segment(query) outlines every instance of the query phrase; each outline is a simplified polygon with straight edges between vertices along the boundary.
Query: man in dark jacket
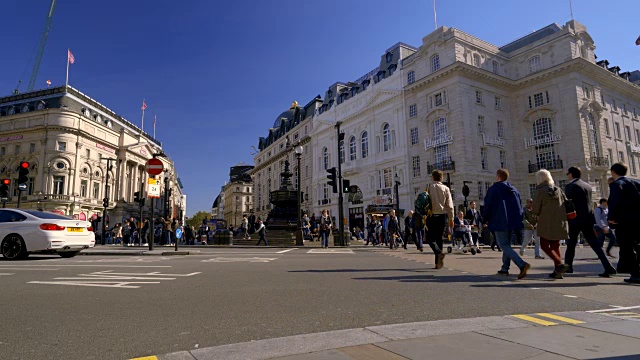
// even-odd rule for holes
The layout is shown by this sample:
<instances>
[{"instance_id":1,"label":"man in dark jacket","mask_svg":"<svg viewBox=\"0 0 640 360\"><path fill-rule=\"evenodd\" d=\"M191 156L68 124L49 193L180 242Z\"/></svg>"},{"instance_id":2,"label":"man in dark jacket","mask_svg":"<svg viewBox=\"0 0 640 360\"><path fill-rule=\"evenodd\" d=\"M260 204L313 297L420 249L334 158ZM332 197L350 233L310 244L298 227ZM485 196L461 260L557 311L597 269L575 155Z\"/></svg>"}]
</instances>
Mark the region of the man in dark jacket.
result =
<instances>
[{"instance_id":1,"label":"man in dark jacket","mask_svg":"<svg viewBox=\"0 0 640 360\"><path fill-rule=\"evenodd\" d=\"M640 284L640 239L637 235L637 230L638 214L637 207L640 202L640 185L637 181L626 178L627 166L622 163L616 163L611 166L611 173L615 181L609 185L610 191L610 195L608 201L609 206L608 221L616 230L616 234L620 248L620 257L618 266L621 271L628 271L631 276L625 282ZM624 270L620 267L622 263L626 269Z\"/></svg>"},{"instance_id":2,"label":"man in dark jacket","mask_svg":"<svg viewBox=\"0 0 640 360\"><path fill-rule=\"evenodd\" d=\"M477 252L481 253L479 246L480 245L479 240L479 235L482 231L484 222L481 214L476 208L476 202L471 200L470 205L470 209L466 212L465 219L470 223L468 224L472 226L471 231L471 236L474 244L478 247Z\"/></svg>"},{"instance_id":3,"label":"man in dark jacket","mask_svg":"<svg viewBox=\"0 0 640 360\"><path fill-rule=\"evenodd\" d=\"M572 201L575 207L576 214L576 218L569 220L569 238L567 241L567 247L565 255L565 262L569 267L566 273L573 273L573 263L578 237L581 231L590 246L599 258L604 268L604 272L598 275L602 277L609 277L616 272L615 268L611 265L602 248L602 243L600 243L595 235L594 230L595 220L593 212L591 196L592 192L592 187L587 183L581 179L581 169L577 167L569 167L567 174L570 181L565 187L565 196Z\"/></svg>"},{"instance_id":4,"label":"man in dark jacket","mask_svg":"<svg viewBox=\"0 0 640 360\"><path fill-rule=\"evenodd\" d=\"M516 231L520 231L523 227L523 212L520 195L516 188L511 185L508 181L509 173L506 169L499 169L496 174L496 178L497 182L492 185L487 192L484 202L485 203L483 217L488 224L489 230L495 233L496 241L503 251L502 257L503 263L502 267L498 274L503 275L509 275L510 262L513 261L518 267L520 271L517 279L522 279L527 275L530 265L523 260L511 247L511 239Z\"/></svg>"}]
</instances>

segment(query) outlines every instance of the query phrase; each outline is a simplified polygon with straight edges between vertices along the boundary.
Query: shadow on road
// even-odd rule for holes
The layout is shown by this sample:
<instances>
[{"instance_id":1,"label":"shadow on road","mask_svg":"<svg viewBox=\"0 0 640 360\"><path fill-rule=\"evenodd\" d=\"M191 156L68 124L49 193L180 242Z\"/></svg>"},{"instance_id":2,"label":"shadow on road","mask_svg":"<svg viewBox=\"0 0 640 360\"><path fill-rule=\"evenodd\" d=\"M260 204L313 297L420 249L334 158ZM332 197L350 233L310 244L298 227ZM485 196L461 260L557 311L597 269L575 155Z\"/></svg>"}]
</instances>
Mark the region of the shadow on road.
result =
<instances>
[{"instance_id":1,"label":"shadow on road","mask_svg":"<svg viewBox=\"0 0 640 360\"><path fill-rule=\"evenodd\" d=\"M0 257L0 262L13 263L18 263L32 261L39 261L51 259L60 259L60 256L54 255L50 255L52 256L31 256L25 259L15 260L10 260L3 257Z\"/></svg>"}]
</instances>

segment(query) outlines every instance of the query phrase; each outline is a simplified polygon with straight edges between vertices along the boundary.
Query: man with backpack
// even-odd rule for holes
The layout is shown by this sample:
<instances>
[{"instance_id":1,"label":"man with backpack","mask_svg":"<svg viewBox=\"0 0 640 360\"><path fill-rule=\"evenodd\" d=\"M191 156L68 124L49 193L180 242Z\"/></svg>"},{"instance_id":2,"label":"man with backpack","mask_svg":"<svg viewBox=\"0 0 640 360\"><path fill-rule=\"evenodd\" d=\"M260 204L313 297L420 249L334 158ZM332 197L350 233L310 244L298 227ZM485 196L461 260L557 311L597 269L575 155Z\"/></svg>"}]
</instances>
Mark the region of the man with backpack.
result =
<instances>
[{"instance_id":1,"label":"man with backpack","mask_svg":"<svg viewBox=\"0 0 640 360\"><path fill-rule=\"evenodd\" d=\"M628 168L624 163L618 162L611 166L611 173L614 180L609 186L610 190L610 194L608 202L609 206L608 221L610 225L615 226L617 236L620 249L618 268L619 272L629 272L631 276L623 281L630 283L640 284L640 238L636 235L637 221L637 207L640 200L640 182L627 178L626 175Z\"/></svg>"}]
</instances>

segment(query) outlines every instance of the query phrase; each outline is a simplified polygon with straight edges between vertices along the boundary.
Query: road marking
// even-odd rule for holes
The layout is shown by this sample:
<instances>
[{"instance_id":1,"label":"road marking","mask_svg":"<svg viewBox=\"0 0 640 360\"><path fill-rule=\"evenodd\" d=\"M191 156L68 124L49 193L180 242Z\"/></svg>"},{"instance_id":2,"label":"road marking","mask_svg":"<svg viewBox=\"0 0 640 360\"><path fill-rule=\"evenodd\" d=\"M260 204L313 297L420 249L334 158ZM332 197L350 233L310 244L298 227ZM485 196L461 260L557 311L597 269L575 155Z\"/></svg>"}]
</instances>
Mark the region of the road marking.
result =
<instances>
[{"instance_id":1,"label":"road marking","mask_svg":"<svg viewBox=\"0 0 640 360\"><path fill-rule=\"evenodd\" d=\"M637 309L640 308L640 306L631 306L629 307L618 307L610 309L604 309L587 311L587 312L592 313L610 312L614 311L625 310Z\"/></svg>"},{"instance_id":2,"label":"road marking","mask_svg":"<svg viewBox=\"0 0 640 360\"><path fill-rule=\"evenodd\" d=\"M143 284L158 284L162 281L174 280L178 277L188 277L200 274L200 272L196 272L187 274L171 274L155 272L147 273L114 273L113 270L107 270L85 274L79 274L78 277L60 277L52 279L60 281L32 281L27 283L32 284L41 284L58 285L75 286L98 287L127 288L139 288ZM126 280L153 280L151 281L124 281Z\"/></svg>"},{"instance_id":3,"label":"road marking","mask_svg":"<svg viewBox=\"0 0 640 360\"><path fill-rule=\"evenodd\" d=\"M296 248L291 248L293 249L289 249L285 250L276 252L276 253L280 254L288 252L294 250L298 249Z\"/></svg>"},{"instance_id":4,"label":"road marking","mask_svg":"<svg viewBox=\"0 0 640 360\"><path fill-rule=\"evenodd\" d=\"M557 320L572 324L580 324L585 323L585 322L564 317L548 313L537 313L536 315L548 318L555 320Z\"/></svg>"},{"instance_id":5,"label":"road marking","mask_svg":"<svg viewBox=\"0 0 640 360\"><path fill-rule=\"evenodd\" d=\"M156 356L146 356L148 357L143 357L128 359L131 360L158 360L158 357Z\"/></svg>"},{"instance_id":6,"label":"road marking","mask_svg":"<svg viewBox=\"0 0 640 360\"><path fill-rule=\"evenodd\" d=\"M535 290L539 290L542 288L533 287L529 289Z\"/></svg>"},{"instance_id":7,"label":"road marking","mask_svg":"<svg viewBox=\"0 0 640 360\"><path fill-rule=\"evenodd\" d=\"M526 315L522 314L517 314L519 315L510 315L512 316L522 320L528 321L537 324L545 326L558 325L557 323L552 322L540 319Z\"/></svg>"},{"instance_id":8,"label":"road marking","mask_svg":"<svg viewBox=\"0 0 640 360\"><path fill-rule=\"evenodd\" d=\"M276 258L261 258L257 257L247 258L233 258L215 257L217 258L213 258L206 260L201 260L201 262L212 262L223 263L240 262L263 263L267 263L271 261L278 259Z\"/></svg>"},{"instance_id":9,"label":"road marking","mask_svg":"<svg viewBox=\"0 0 640 360\"><path fill-rule=\"evenodd\" d=\"M578 296L568 295L563 295L564 297L573 298L578 298Z\"/></svg>"},{"instance_id":10,"label":"road marking","mask_svg":"<svg viewBox=\"0 0 640 360\"><path fill-rule=\"evenodd\" d=\"M56 271L60 269L36 268L38 269L20 268L10 268L2 267L1 270L23 271Z\"/></svg>"},{"instance_id":11,"label":"road marking","mask_svg":"<svg viewBox=\"0 0 640 360\"><path fill-rule=\"evenodd\" d=\"M306 253L321 254L354 254L353 250L349 249L311 249Z\"/></svg>"},{"instance_id":12,"label":"road marking","mask_svg":"<svg viewBox=\"0 0 640 360\"><path fill-rule=\"evenodd\" d=\"M0 273L0 276L7 276L14 275L14 273Z\"/></svg>"},{"instance_id":13,"label":"road marking","mask_svg":"<svg viewBox=\"0 0 640 360\"><path fill-rule=\"evenodd\" d=\"M13 265L13 266L36 267L41 267L39 266L46 267L123 267L128 268L126 267L137 268L168 268L173 267L168 265L114 265L106 264L102 265L94 264L79 265L61 264L54 265ZM0 265L0 270L7 269L4 265ZM59 269L54 269L57 270Z\"/></svg>"},{"instance_id":14,"label":"road marking","mask_svg":"<svg viewBox=\"0 0 640 360\"><path fill-rule=\"evenodd\" d=\"M617 312L615 313L609 313L607 314L614 315L637 315L637 313L631 312L623 312L617 313Z\"/></svg>"}]
</instances>

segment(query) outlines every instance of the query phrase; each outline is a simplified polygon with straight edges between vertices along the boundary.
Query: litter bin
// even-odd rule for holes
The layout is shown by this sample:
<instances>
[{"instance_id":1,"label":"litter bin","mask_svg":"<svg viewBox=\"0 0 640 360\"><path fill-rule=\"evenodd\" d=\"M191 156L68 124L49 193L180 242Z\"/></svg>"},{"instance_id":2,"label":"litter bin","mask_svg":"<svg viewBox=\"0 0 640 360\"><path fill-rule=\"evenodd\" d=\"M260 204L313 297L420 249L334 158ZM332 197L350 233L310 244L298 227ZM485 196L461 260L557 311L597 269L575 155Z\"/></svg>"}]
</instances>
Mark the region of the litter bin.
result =
<instances>
[{"instance_id":1,"label":"litter bin","mask_svg":"<svg viewBox=\"0 0 640 360\"><path fill-rule=\"evenodd\" d=\"M230 231L226 230L220 232L220 240L219 245L233 245L233 233Z\"/></svg>"}]
</instances>

